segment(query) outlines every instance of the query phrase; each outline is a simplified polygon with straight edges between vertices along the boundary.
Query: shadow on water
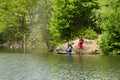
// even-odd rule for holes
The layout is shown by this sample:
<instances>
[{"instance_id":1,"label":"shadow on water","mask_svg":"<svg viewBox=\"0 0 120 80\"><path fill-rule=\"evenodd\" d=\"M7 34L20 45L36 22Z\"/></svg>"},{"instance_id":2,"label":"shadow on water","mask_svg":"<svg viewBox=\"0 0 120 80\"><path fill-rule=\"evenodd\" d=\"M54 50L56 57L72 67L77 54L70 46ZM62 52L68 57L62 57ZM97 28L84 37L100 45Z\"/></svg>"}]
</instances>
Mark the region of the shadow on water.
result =
<instances>
[{"instance_id":1,"label":"shadow on water","mask_svg":"<svg viewBox=\"0 0 120 80\"><path fill-rule=\"evenodd\" d=\"M19 48L13 49L15 48L11 49L8 47L6 47L0 46L0 53L15 53L13 54L18 53L24 53L24 50L22 49L17 49Z\"/></svg>"},{"instance_id":2,"label":"shadow on water","mask_svg":"<svg viewBox=\"0 0 120 80\"><path fill-rule=\"evenodd\" d=\"M15 48L9 49L11 48L7 47L0 46L0 53L2 53L6 54L4 53L9 54L7 53L18 54L19 53L23 54L36 53L46 53L48 51L45 49L37 48L27 49L19 48Z\"/></svg>"}]
</instances>

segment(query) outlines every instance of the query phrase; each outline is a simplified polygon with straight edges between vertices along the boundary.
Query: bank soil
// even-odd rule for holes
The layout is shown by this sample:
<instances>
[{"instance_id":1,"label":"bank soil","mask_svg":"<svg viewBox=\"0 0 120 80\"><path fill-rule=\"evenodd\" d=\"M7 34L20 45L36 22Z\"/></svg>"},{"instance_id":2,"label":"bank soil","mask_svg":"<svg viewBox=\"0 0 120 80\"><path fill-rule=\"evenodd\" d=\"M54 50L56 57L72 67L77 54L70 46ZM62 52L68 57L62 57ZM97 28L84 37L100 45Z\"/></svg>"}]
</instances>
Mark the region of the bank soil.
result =
<instances>
[{"instance_id":1,"label":"bank soil","mask_svg":"<svg viewBox=\"0 0 120 80\"><path fill-rule=\"evenodd\" d=\"M100 50L97 44L97 41L100 40L100 36L98 36L98 38L94 40L84 39L83 48L82 53L87 54L99 54ZM73 49L72 53L73 52L74 53L78 52L78 45L79 39L76 39L69 42L72 43ZM65 51L67 44L68 43L63 43L65 44L62 44L56 47L55 52L60 52L58 51L62 52L66 52Z\"/></svg>"}]
</instances>

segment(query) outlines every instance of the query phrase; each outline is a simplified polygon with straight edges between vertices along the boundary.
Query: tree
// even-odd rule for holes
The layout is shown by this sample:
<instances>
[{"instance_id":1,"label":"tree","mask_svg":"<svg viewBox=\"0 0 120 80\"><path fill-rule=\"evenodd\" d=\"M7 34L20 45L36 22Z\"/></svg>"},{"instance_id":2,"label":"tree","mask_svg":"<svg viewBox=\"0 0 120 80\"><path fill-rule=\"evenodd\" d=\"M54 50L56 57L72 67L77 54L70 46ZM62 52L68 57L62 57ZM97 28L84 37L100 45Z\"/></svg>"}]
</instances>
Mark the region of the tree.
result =
<instances>
[{"instance_id":1,"label":"tree","mask_svg":"<svg viewBox=\"0 0 120 80\"><path fill-rule=\"evenodd\" d=\"M34 45L38 47L38 46L41 47L39 46L50 48L49 40L50 38L48 27L49 26L49 22L51 14L51 0L38 0L37 5L36 6L32 12L33 12L31 18L32 16L32 22L31 20L32 24L32 27L31 25L30 32L31 32L29 37L28 40L30 43L30 45L34 47Z\"/></svg>"},{"instance_id":2,"label":"tree","mask_svg":"<svg viewBox=\"0 0 120 80\"><path fill-rule=\"evenodd\" d=\"M98 0L100 8L100 10L99 8L96 12L96 16L98 20L97 22L96 20L96 22L102 30L102 34L101 41L100 40L99 45L101 49L102 53L107 54L120 54L120 38L119 40L120 36L119 37L120 33L120 25L119 21L120 23L120 17L119 19L120 15L120 3L119 5L120 1L118 0Z\"/></svg>"},{"instance_id":3,"label":"tree","mask_svg":"<svg viewBox=\"0 0 120 80\"><path fill-rule=\"evenodd\" d=\"M50 28L51 35L53 36L53 40L56 42L60 42L68 39L68 40L77 37L75 36L79 36L80 32L81 29L84 28L92 27L93 29L95 26L95 24L93 20L92 20L94 16L93 17L92 10L95 8L97 8L97 6L96 2L95 2L91 0L52 0L52 16L50 24L51 24L49 30Z\"/></svg>"},{"instance_id":4,"label":"tree","mask_svg":"<svg viewBox=\"0 0 120 80\"><path fill-rule=\"evenodd\" d=\"M23 40L23 44L24 48L25 46L26 41L25 43L26 37L28 35L25 35L29 32L30 22L31 24L30 19L31 19L30 17L31 9L33 9L33 7L37 4L37 0L29 0L31 1L25 0L9 0L3 1L5 0L0 0L1 4L0 5L0 12L1 10L0 17L0 24L2 24L0 31L1 29L1 31L5 31L4 33L7 34L12 34L8 32L9 33L6 33L6 30L10 29L13 30L9 32L13 32L15 33L11 36L17 37L15 36L19 37L19 40ZM12 41L17 41L13 39ZM8 41L10 40L8 39L7 39Z\"/></svg>"}]
</instances>

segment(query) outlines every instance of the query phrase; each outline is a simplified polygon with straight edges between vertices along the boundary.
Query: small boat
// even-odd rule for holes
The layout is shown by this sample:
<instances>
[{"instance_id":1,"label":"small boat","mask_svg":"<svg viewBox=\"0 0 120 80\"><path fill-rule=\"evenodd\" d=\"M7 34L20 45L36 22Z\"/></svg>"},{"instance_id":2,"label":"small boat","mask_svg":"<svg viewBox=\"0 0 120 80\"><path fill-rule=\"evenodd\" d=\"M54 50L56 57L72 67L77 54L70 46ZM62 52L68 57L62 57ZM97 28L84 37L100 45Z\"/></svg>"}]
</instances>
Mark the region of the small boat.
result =
<instances>
[{"instance_id":1,"label":"small boat","mask_svg":"<svg viewBox=\"0 0 120 80\"><path fill-rule=\"evenodd\" d=\"M57 49L56 52L59 54L67 54L67 52L65 50L61 49ZM70 54L74 53L72 52L73 53L69 53Z\"/></svg>"},{"instance_id":2,"label":"small boat","mask_svg":"<svg viewBox=\"0 0 120 80\"><path fill-rule=\"evenodd\" d=\"M67 54L67 52L58 52L58 54Z\"/></svg>"},{"instance_id":3,"label":"small boat","mask_svg":"<svg viewBox=\"0 0 120 80\"><path fill-rule=\"evenodd\" d=\"M66 54L68 53L64 50L61 49L59 50L60 49L56 50L57 54ZM78 52L71 51L73 52L69 53L70 54L81 54Z\"/></svg>"},{"instance_id":4,"label":"small boat","mask_svg":"<svg viewBox=\"0 0 120 80\"><path fill-rule=\"evenodd\" d=\"M57 54L67 54L67 52L57 52ZM79 54L79 52L71 52L73 53L68 53L71 54Z\"/></svg>"}]
</instances>

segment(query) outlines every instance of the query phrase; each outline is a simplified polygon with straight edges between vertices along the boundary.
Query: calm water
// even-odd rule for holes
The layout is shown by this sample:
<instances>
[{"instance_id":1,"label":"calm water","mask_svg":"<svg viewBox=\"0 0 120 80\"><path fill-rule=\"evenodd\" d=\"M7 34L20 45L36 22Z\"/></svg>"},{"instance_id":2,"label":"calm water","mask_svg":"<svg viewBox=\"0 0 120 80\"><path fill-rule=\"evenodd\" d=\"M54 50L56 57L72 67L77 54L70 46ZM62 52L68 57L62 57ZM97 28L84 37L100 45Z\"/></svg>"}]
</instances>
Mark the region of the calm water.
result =
<instances>
[{"instance_id":1,"label":"calm water","mask_svg":"<svg viewBox=\"0 0 120 80\"><path fill-rule=\"evenodd\" d=\"M75 55L69 56L71 55L65 55L49 53L31 53L27 54L19 53L15 53L2 51L1 53L0 51L0 80L120 80L120 56L83 56Z\"/></svg>"}]
</instances>

